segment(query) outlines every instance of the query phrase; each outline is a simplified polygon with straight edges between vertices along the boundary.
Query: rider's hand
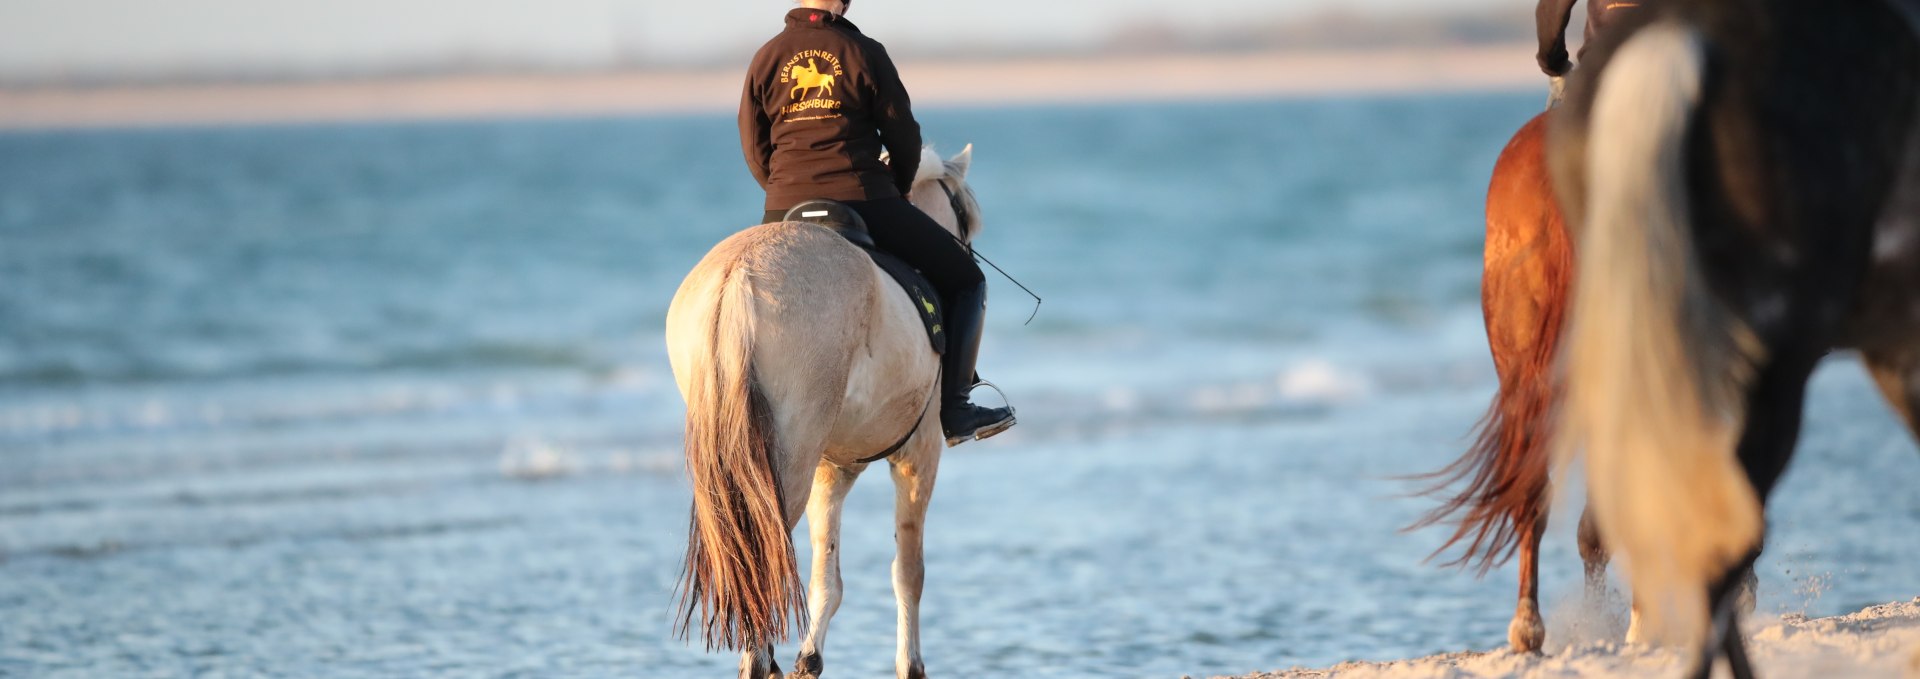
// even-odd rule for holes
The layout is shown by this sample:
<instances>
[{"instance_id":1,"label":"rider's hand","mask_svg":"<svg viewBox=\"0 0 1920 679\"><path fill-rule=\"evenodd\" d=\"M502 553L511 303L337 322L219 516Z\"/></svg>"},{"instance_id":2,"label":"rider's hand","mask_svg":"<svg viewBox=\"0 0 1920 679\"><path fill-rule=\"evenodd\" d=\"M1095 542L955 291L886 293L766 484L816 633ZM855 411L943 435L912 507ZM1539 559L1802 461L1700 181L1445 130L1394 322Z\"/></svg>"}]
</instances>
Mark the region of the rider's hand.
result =
<instances>
[{"instance_id":1,"label":"rider's hand","mask_svg":"<svg viewBox=\"0 0 1920 679\"><path fill-rule=\"evenodd\" d=\"M1537 55L1536 61L1544 73L1551 77L1563 77L1572 67L1567 51L1562 48L1549 53L1544 53Z\"/></svg>"}]
</instances>

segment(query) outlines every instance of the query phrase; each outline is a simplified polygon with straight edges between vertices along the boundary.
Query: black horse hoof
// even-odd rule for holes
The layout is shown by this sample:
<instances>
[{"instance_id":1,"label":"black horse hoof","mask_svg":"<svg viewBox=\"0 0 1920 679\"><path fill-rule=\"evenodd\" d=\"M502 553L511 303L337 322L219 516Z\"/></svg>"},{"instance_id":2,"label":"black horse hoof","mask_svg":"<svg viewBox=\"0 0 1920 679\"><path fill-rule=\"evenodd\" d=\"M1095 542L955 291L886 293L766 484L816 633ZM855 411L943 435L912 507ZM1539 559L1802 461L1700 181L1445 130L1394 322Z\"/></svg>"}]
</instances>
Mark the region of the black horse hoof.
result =
<instances>
[{"instance_id":1,"label":"black horse hoof","mask_svg":"<svg viewBox=\"0 0 1920 679\"><path fill-rule=\"evenodd\" d=\"M800 655L795 662L795 670L792 674L788 675L788 679L817 679L823 671L823 663L822 656L818 653Z\"/></svg>"}]
</instances>

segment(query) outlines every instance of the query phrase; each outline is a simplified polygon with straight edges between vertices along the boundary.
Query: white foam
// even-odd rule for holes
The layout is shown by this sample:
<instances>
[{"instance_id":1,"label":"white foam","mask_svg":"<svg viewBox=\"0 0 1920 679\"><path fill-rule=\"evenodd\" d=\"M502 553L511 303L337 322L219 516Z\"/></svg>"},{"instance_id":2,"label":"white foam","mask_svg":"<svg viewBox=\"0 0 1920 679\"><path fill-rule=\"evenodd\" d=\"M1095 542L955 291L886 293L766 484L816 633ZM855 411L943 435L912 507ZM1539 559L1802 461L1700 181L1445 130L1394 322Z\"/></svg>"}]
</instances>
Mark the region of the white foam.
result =
<instances>
[{"instance_id":1,"label":"white foam","mask_svg":"<svg viewBox=\"0 0 1920 679\"><path fill-rule=\"evenodd\" d=\"M1371 390L1368 380L1361 374L1344 370L1328 361L1320 359L1311 359L1287 368L1278 377L1279 395L1288 401L1322 403L1350 403L1365 397Z\"/></svg>"},{"instance_id":2,"label":"white foam","mask_svg":"<svg viewBox=\"0 0 1920 679\"><path fill-rule=\"evenodd\" d=\"M578 470L578 464L573 455L557 446L535 438L520 438L507 442L499 463L501 472L505 477L522 480L545 480L569 475Z\"/></svg>"}]
</instances>

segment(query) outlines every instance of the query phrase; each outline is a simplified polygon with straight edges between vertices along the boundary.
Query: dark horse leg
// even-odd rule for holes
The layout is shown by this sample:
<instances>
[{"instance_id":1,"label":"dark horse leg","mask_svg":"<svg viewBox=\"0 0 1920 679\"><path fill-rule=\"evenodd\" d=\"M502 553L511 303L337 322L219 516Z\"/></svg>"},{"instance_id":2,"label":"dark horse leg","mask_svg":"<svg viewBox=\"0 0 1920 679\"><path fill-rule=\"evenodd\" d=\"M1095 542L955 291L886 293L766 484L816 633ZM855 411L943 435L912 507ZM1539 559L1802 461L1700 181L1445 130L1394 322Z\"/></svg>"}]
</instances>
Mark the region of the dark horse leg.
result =
<instances>
[{"instance_id":1,"label":"dark horse leg","mask_svg":"<svg viewBox=\"0 0 1920 679\"><path fill-rule=\"evenodd\" d=\"M1760 372L1758 379L1748 391L1746 421L1736 452L1750 483L1763 504L1793 455L1802 420L1806 383L1821 352L1803 351L1778 356ZM1711 582L1708 593L1713 626L1698 655L1691 676L1700 679L1708 677L1715 659L1725 654L1736 679L1753 677L1740 637L1741 593L1751 576L1753 563L1760 553L1761 545L1755 544L1749 553Z\"/></svg>"},{"instance_id":2,"label":"dark horse leg","mask_svg":"<svg viewBox=\"0 0 1920 679\"><path fill-rule=\"evenodd\" d=\"M1902 352L1870 351L1866 353L1867 364L1870 372L1888 403L1903 420L1916 439L1920 439L1920 350Z\"/></svg>"},{"instance_id":3,"label":"dark horse leg","mask_svg":"<svg viewBox=\"0 0 1920 679\"><path fill-rule=\"evenodd\" d=\"M1577 530L1577 543L1583 564L1584 576L1584 594L1589 606L1599 606L1606 600L1607 584L1606 573L1611 557L1611 553L1604 542L1594 515L1590 499L1582 511ZM1638 642L1636 629L1630 625L1626 639L1630 644ZM1630 614L1633 621L1637 621L1637 609Z\"/></svg>"},{"instance_id":4,"label":"dark horse leg","mask_svg":"<svg viewBox=\"0 0 1920 679\"><path fill-rule=\"evenodd\" d=\"M1734 568L1709 587L1709 600L1713 603L1710 634L1699 655L1693 675L1694 679L1708 679L1716 654L1724 654L1727 660L1730 674L1736 679L1753 679L1755 675L1745 649L1744 639L1738 624L1740 603L1738 591L1751 575L1753 564L1760 552L1756 548Z\"/></svg>"},{"instance_id":5,"label":"dark horse leg","mask_svg":"<svg viewBox=\"0 0 1920 679\"><path fill-rule=\"evenodd\" d=\"M1606 571L1611 555L1601 537L1589 501L1580 518L1577 533L1579 551L1583 563L1588 597L1593 598L1604 594Z\"/></svg>"}]
</instances>

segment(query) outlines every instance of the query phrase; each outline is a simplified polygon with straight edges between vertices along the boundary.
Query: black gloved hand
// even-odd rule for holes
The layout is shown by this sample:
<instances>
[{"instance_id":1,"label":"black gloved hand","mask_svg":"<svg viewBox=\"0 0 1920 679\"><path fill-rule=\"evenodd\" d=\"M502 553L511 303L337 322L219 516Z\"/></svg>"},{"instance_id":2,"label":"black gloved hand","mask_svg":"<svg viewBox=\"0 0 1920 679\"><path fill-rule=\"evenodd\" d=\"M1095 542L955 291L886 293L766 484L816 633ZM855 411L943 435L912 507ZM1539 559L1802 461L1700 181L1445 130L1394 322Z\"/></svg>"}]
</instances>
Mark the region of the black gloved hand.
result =
<instances>
[{"instance_id":1,"label":"black gloved hand","mask_svg":"<svg viewBox=\"0 0 1920 679\"><path fill-rule=\"evenodd\" d=\"M1563 46L1550 52L1544 52L1537 55L1536 60L1543 73L1551 77L1563 77L1572 67L1568 53Z\"/></svg>"}]
</instances>

